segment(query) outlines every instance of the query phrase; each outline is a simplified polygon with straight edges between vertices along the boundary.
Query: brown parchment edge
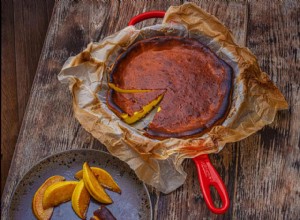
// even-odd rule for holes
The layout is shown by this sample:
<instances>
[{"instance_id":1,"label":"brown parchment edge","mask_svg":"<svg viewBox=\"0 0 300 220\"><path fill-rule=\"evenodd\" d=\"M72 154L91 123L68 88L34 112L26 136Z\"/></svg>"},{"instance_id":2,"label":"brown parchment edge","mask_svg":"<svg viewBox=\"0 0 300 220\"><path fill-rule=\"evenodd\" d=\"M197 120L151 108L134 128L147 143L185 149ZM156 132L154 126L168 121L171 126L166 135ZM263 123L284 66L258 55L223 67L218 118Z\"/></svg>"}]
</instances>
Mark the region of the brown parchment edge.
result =
<instances>
[{"instance_id":1,"label":"brown parchment edge","mask_svg":"<svg viewBox=\"0 0 300 220\"><path fill-rule=\"evenodd\" d=\"M107 88L104 75L109 71L109 61L114 60L113 54L119 54L142 35L141 31L132 26L128 27L98 43L90 43L86 50L74 57L68 58L59 76L59 80L64 83L68 83L73 97L74 114L83 127L106 146L110 153L128 163L140 179L165 193L169 193L182 185L185 180L186 175L181 166L182 161L186 158L191 158L202 154L215 153L221 150L226 143L235 142L247 137L273 121L278 110L287 108L287 103L282 95L266 74L260 70L255 56L246 48L237 46L231 33L218 19L204 11L191 2L180 6L170 7L165 15L161 29L178 25L185 26L190 36L200 36L208 40L208 46L234 67L236 72L233 104L228 116L222 125L215 126L206 134L198 138L184 139L171 138L164 140L156 140L146 137L139 131L123 122L107 108L106 104L99 94ZM213 43L218 44L216 48Z\"/></svg>"}]
</instances>

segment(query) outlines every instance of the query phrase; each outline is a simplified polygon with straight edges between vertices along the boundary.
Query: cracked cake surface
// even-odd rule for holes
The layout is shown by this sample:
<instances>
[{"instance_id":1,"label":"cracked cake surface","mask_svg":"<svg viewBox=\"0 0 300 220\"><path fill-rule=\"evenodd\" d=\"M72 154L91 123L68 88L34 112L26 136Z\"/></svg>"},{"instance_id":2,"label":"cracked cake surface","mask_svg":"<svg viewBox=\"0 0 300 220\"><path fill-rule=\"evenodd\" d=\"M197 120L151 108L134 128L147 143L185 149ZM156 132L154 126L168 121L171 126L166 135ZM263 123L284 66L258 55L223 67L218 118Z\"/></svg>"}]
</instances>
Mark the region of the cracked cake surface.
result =
<instances>
[{"instance_id":1,"label":"cracked cake surface","mask_svg":"<svg viewBox=\"0 0 300 220\"><path fill-rule=\"evenodd\" d=\"M230 99L233 74L232 68L208 48L195 39L168 36L166 37L157 37L139 41L131 46L122 54L118 58L111 72L111 82L123 89L134 89L165 90L164 96L159 104L160 110L155 115L152 121L145 129L145 135L159 138L180 137L196 135L210 128L214 125L222 122L226 116L230 103ZM143 93L142 95L130 94L124 94L117 92L110 92L111 99L113 103L124 111L131 114L139 108L157 96L158 92Z\"/></svg>"}]
</instances>

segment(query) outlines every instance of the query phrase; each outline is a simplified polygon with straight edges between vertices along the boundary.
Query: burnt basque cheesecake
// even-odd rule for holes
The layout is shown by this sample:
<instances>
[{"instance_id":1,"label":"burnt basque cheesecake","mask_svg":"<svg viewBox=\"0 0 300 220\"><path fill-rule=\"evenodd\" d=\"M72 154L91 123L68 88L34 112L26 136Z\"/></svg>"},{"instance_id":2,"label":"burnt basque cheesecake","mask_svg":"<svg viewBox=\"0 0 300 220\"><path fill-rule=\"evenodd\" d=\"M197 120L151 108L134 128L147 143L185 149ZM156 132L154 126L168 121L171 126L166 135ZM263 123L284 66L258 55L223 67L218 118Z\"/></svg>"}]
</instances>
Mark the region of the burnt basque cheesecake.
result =
<instances>
[{"instance_id":1,"label":"burnt basque cheesecake","mask_svg":"<svg viewBox=\"0 0 300 220\"><path fill-rule=\"evenodd\" d=\"M198 135L206 131L214 125L219 124L224 120L229 109L233 74L232 68L208 48L195 39L175 37L166 36L168 37L156 37L140 41L134 44L123 53L119 57L114 65L110 74L110 83L111 87L108 91L107 99L108 107L116 113L119 117L132 118L138 113L148 113L155 105L159 106L157 111L152 121L145 129L145 135L155 138L181 137Z\"/></svg>"}]
</instances>

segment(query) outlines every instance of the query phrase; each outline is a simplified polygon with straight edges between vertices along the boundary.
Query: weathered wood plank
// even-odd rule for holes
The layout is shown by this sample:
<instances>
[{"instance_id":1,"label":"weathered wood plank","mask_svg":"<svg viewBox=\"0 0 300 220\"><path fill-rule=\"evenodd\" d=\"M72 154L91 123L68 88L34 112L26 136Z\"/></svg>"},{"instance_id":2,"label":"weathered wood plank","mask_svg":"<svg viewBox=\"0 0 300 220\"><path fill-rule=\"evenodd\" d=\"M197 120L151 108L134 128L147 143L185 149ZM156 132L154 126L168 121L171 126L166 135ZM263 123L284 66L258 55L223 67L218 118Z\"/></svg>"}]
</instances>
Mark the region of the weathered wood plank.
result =
<instances>
[{"instance_id":1,"label":"weathered wood plank","mask_svg":"<svg viewBox=\"0 0 300 220\"><path fill-rule=\"evenodd\" d=\"M59 2L59 6L55 9L56 13L52 22L54 24L49 31L49 36L46 41L45 47L48 53L43 53L38 71L35 84L32 91L32 97L29 103L26 119L27 122L22 130L27 133L26 138L21 132L17 150L16 155L22 155L26 152L31 152L28 157L38 159L58 151L72 148L87 147L103 148L99 142L94 140L91 136L84 131L73 118L69 94L64 87L57 83L56 76L60 69L62 64L68 56L78 53L88 42L96 39L100 39L124 27L132 16L147 10L155 10L153 9L165 10L169 7L168 3L155 4L151 3L145 3L138 5L128 2L119 7L130 10L135 9L143 9L143 11L138 10L133 13L120 13L120 23L114 24L114 16L118 15L118 10L112 11L118 7L119 1L111 1L110 4L98 5L93 5L89 10L92 14L92 21L89 21L89 16L85 16L86 11L81 7L80 3L67 3ZM16 170L15 177L20 178L23 172L28 169L33 163L28 164L23 158L17 158L17 163L11 168ZM66 38L66 33L75 33L74 38ZM45 112L49 113L49 106L52 113L45 118L43 114ZM149 25L156 21L146 21L144 25ZM74 23L68 23L67 21L76 18ZM106 31L98 27L108 27ZM39 145L35 147L34 142L39 143ZM66 112L60 116L59 112ZM63 122L57 125L56 121ZM56 94L55 99L52 94ZM110 13L105 12L110 11Z\"/></svg>"},{"instance_id":2,"label":"weathered wood plank","mask_svg":"<svg viewBox=\"0 0 300 220\"><path fill-rule=\"evenodd\" d=\"M299 78L297 74L299 70L299 39L295 30L299 30L299 5L292 1L286 1L278 3L265 3L250 2L249 20L247 4L230 3L226 2L194 1L208 11L214 14L230 28L240 44L246 44L257 55L263 70L269 73L287 98L291 106L290 110L278 114L276 122L254 135L236 144L228 145L219 154L211 155L212 162L220 173L227 186L232 203L229 212L222 216L218 216L209 212L202 198L194 166L189 160L185 161L184 166L188 176L186 183L176 191L168 195L156 194L155 190L151 190L155 211L155 219L289 219L299 219L300 214L299 171L300 156L299 149ZM70 94L65 86L60 84L56 77L64 61L71 55L77 54L91 41L99 40L125 27L131 17L141 12L151 10L165 10L171 5L179 5L182 1L90 1L60 1L56 3L53 16L40 60L30 99L17 145L7 185L2 198L2 217L6 216L9 199L17 183L26 171L41 158L54 153L68 149L81 148L93 148L105 150L101 143L94 139L85 131L81 127L73 117ZM155 18L144 22L139 25L149 25L155 23Z\"/></svg>"},{"instance_id":3,"label":"weathered wood plank","mask_svg":"<svg viewBox=\"0 0 300 220\"><path fill-rule=\"evenodd\" d=\"M17 183L27 170L40 159L48 155L61 151L74 148L92 148L105 149L99 142L93 139L91 135L84 131L73 116L71 102L71 97L66 87L58 82L57 75L66 59L70 56L78 53L91 41L95 41L119 30L125 26L131 17L137 14L132 12L132 9L139 8L134 2L128 3L122 2L122 11L117 10L120 3L119 1L87 1L71 1L58 1L55 7L53 16L40 60L30 98L24 120L16 147L15 155L8 180L9 186L7 186L3 194L2 205L2 216L6 216L7 212L7 206L11 195ZM164 4L166 10L168 5ZM114 23L117 19L118 23Z\"/></svg>"},{"instance_id":4,"label":"weathered wood plank","mask_svg":"<svg viewBox=\"0 0 300 220\"><path fill-rule=\"evenodd\" d=\"M1 95L2 99L1 122L2 127L1 132L1 150L2 154L1 161L1 194L6 179L17 139L19 129L21 125L26 106L29 96L33 79L35 74L38 62L46 34L47 28L51 17L54 0L41 1L31 0L22 0L20 1L3 1L1 6L2 16L2 37L1 41L2 47L2 76L1 80L2 84Z\"/></svg>"},{"instance_id":5,"label":"weathered wood plank","mask_svg":"<svg viewBox=\"0 0 300 220\"><path fill-rule=\"evenodd\" d=\"M300 5L295 1L290 0L277 2L270 1L254 4L250 4L250 12L247 41L247 45L257 57L263 71L267 72L283 93L287 100L290 106L289 110L279 112L274 123L266 127L260 132L244 141L239 143L240 147L236 185L238 193L235 202L235 217L240 220L246 216L250 219L300 219L300 213L300 141L300 79L299 75L300 65L300 56L299 49L300 41L299 37L300 19Z\"/></svg>"},{"instance_id":6,"label":"weathered wood plank","mask_svg":"<svg viewBox=\"0 0 300 220\"><path fill-rule=\"evenodd\" d=\"M43 1L21 0L14 0L14 9L15 30L14 28L15 36L15 46L16 66L18 97L18 102L19 120L21 124L30 93L32 84L45 38L48 26L52 13L52 9L54 5L54 1L52 0Z\"/></svg>"},{"instance_id":7,"label":"weathered wood plank","mask_svg":"<svg viewBox=\"0 0 300 220\"><path fill-rule=\"evenodd\" d=\"M1 195L4 186L10 165L10 161L13 155L16 142L18 134L19 124L17 98L15 60L14 32L14 25L13 6L12 1L2 1L1 8L1 76Z\"/></svg>"}]
</instances>

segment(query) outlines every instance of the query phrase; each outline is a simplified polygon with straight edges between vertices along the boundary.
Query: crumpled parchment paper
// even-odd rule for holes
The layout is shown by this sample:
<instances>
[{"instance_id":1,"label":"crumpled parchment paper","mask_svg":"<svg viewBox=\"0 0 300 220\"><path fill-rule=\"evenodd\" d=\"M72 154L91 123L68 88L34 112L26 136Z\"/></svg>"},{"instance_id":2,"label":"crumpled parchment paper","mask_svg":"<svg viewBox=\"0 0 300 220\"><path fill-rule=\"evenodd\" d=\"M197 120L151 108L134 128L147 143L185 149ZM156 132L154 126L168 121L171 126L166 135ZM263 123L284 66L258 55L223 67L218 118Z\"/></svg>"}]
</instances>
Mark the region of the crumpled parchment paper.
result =
<instances>
[{"instance_id":1,"label":"crumpled parchment paper","mask_svg":"<svg viewBox=\"0 0 300 220\"><path fill-rule=\"evenodd\" d=\"M99 42L90 43L85 50L76 56L70 57L65 63L58 77L61 82L68 84L73 97L73 106L75 116L82 126L96 138L105 145L111 154L126 162L135 172L140 179L146 183L153 186L161 192L168 193L176 189L184 183L186 175L181 165L184 158L192 158L199 155L219 152L226 143L235 142L247 137L273 121L277 111L288 107L287 102L281 93L270 80L266 73L262 72L259 67L255 56L246 48L236 45L231 32L217 19L190 2L180 6L168 8L162 24L144 28L139 30L133 26L129 26ZM169 138L164 140L156 140L143 136L143 131L138 125L134 126L127 125L106 106L107 79L111 68L117 57L136 41L156 36L162 36L169 35L196 38L212 50L233 68L235 77L231 108L227 118L221 125L215 126L207 133L199 137L186 139Z\"/></svg>"}]
</instances>

